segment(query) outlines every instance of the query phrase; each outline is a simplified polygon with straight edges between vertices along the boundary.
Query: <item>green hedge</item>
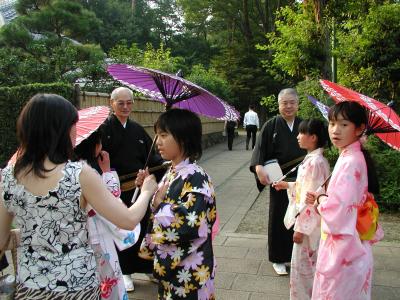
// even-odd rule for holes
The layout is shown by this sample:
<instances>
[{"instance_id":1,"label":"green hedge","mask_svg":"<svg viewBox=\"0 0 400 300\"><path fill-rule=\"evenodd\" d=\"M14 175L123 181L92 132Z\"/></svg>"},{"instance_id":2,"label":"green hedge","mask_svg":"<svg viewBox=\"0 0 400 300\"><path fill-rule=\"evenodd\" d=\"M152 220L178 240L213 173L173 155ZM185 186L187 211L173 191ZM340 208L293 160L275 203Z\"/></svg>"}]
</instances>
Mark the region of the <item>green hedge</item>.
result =
<instances>
[{"instance_id":1,"label":"green hedge","mask_svg":"<svg viewBox=\"0 0 400 300\"><path fill-rule=\"evenodd\" d=\"M26 102L34 95L38 93L51 93L60 95L71 101L75 106L76 102L74 95L74 89L72 85L64 83L53 83L47 84L38 83L12 87L0 87L0 162L2 163L6 162L17 149L16 128L16 122L19 114Z\"/></svg>"}]
</instances>

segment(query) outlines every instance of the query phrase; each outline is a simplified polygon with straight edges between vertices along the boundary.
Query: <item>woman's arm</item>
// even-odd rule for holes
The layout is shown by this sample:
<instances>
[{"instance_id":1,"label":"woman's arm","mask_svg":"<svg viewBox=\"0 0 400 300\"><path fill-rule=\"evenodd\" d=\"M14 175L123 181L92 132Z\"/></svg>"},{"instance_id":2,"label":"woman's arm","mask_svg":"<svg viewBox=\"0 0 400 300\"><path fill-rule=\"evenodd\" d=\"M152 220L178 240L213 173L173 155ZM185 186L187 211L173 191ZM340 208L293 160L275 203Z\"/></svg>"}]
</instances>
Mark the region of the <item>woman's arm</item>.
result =
<instances>
[{"instance_id":1,"label":"woman's arm","mask_svg":"<svg viewBox=\"0 0 400 300\"><path fill-rule=\"evenodd\" d=\"M4 249L7 246L6 243L7 242L11 227L11 225L13 218L12 214L9 213L6 208L4 204L3 194L3 190L1 186L0 187L0 249Z\"/></svg>"},{"instance_id":2,"label":"woman's arm","mask_svg":"<svg viewBox=\"0 0 400 300\"><path fill-rule=\"evenodd\" d=\"M140 196L134 204L129 208L119 201L115 201L114 197L107 189L100 176L93 169L86 165L83 166L80 176L80 181L82 189L82 194L84 198L98 213L117 226L123 229L133 230L143 217L147 209L149 202L157 188L157 184L153 175L150 176L145 179L142 187Z\"/></svg>"}]
</instances>

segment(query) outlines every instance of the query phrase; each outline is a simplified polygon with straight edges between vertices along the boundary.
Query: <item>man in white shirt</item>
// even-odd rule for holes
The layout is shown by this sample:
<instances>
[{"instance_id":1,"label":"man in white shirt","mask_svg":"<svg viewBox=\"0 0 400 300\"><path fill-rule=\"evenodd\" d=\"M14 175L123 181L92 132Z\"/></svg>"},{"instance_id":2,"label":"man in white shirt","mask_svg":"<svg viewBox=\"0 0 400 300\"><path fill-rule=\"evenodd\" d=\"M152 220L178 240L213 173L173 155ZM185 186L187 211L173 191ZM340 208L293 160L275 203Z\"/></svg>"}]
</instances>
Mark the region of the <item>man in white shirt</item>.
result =
<instances>
[{"instance_id":1,"label":"man in white shirt","mask_svg":"<svg viewBox=\"0 0 400 300\"><path fill-rule=\"evenodd\" d=\"M249 146L250 136L252 139L252 149L254 148L256 140L256 134L259 127L259 119L257 114L254 110L254 105L250 103L249 107L249 111L245 113L243 124L244 128L245 128L247 133L246 144L246 150L250 149L249 148Z\"/></svg>"}]
</instances>

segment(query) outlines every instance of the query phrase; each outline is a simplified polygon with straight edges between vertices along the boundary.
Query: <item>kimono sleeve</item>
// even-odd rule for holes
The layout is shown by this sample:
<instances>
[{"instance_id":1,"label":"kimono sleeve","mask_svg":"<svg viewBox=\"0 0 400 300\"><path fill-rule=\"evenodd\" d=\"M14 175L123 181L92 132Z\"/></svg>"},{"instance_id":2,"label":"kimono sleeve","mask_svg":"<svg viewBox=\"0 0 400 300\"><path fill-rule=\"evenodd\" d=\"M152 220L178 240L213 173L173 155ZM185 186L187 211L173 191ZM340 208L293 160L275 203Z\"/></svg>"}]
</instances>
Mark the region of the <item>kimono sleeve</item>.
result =
<instances>
[{"instance_id":1,"label":"kimono sleeve","mask_svg":"<svg viewBox=\"0 0 400 300\"><path fill-rule=\"evenodd\" d=\"M250 171L254 173L255 171L255 166L260 165L264 165L264 162L272 156L272 141L273 137L272 137L274 126L276 122L276 118L272 119L264 124L257 138L255 146L253 150L250 166Z\"/></svg>"},{"instance_id":2,"label":"kimono sleeve","mask_svg":"<svg viewBox=\"0 0 400 300\"><path fill-rule=\"evenodd\" d=\"M109 172L104 172L102 175L102 179L103 181L106 185L108 190L116 197L120 197L121 194L120 183L117 173L115 171L111 171Z\"/></svg>"},{"instance_id":3,"label":"kimono sleeve","mask_svg":"<svg viewBox=\"0 0 400 300\"><path fill-rule=\"evenodd\" d=\"M128 230L122 229L118 227L97 213L97 217L100 222L102 222L107 233L107 236L111 237L118 249L121 251L133 246L137 242L139 238L140 232L140 223L136 226L134 230ZM108 190L116 197L114 201L120 201L122 204L122 200L118 198L121 194L119 178L114 170L109 172L103 172L102 177L103 181L107 187Z\"/></svg>"},{"instance_id":4,"label":"kimono sleeve","mask_svg":"<svg viewBox=\"0 0 400 300\"><path fill-rule=\"evenodd\" d=\"M161 275L157 270L162 268L166 270L165 276L171 276L167 270L173 270L179 265L190 262L185 260L190 256L202 257L205 252L209 254L211 243L211 231L216 219L216 212L215 199L212 185L208 178L197 172L191 179L185 182L178 198L173 201L167 197L167 201L161 203L154 213L154 220L153 231L151 237L151 243L156 245L155 270ZM168 200L172 201L170 204Z\"/></svg>"},{"instance_id":5,"label":"kimono sleeve","mask_svg":"<svg viewBox=\"0 0 400 300\"><path fill-rule=\"evenodd\" d=\"M309 235L320 225L320 216L314 207L315 206L306 205L305 202L306 195L308 191L315 192L323 184L328 176L329 172L329 166L327 161L318 157L311 161L307 166L306 174L302 187L301 186L300 201L301 207L306 207L302 209L295 223L294 230L300 232L304 234ZM325 193L325 189L326 188L322 187L322 192Z\"/></svg>"},{"instance_id":6,"label":"kimono sleeve","mask_svg":"<svg viewBox=\"0 0 400 300\"><path fill-rule=\"evenodd\" d=\"M210 187L211 183L205 179L202 184L204 188L198 188L192 185L191 182L186 182L182 191L180 201L176 204L172 204L165 202L161 203L154 215L154 220L160 227L165 236L163 244L185 245L196 239L207 239L216 218L216 212L215 199Z\"/></svg>"},{"instance_id":7,"label":"kimono sleeve","mask_svg":"<svg viewBox=\"0 0 400 300\"><path fill-rule=\"evenodd\" d=\"M365 249L360 239L356 230L357 208L357 204L362 201L367 187L367 173L364 161L364 167L359 163L350 160L335 166L335 171L328 189L328 197L323 197L321 204L318 207L322 219L321 226L321 239L319 255L316 267L318 271L326 276L333 276L339 272L343 266L351 264L357 259L365 254Z\"/></svg>"},{"instance_id":8,"label":"kimono sleeve","mask_svg":"<svg viewBox=\"0 0 400 300\"><path fill-rule=\"evenodd\" d=\"M287 229L290 229L295 223L296 218L297 214L296 203L296 183L294 182L288 182L288 186L287 193L289 202L286 211L284 218L284 224Z\"/></svg>"},{"instance_id":9,"label":"kimono sleeve","mask_svg":"<svg viewBox=\"0 0 400 300\"><path fill-rule=\"evenodd\" d=\"M347 161L338 165L338 169L328 189L328 197L322 201L318 208L319 211L323 220L322 231L329 234L336 235L356 235L357 204L360 203L367 188L367 173L366 168L361 168L360 164L351 161Z\"/></svg>"}]
</instances>

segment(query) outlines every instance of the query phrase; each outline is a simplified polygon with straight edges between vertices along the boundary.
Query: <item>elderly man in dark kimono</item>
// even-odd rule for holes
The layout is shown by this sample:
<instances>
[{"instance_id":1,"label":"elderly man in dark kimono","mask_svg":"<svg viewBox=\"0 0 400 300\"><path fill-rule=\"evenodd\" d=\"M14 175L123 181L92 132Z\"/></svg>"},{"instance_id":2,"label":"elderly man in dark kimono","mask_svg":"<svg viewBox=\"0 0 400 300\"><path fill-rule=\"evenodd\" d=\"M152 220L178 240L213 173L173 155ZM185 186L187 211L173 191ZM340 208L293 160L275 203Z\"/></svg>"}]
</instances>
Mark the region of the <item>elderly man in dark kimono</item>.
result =
<instances>
[{"instance_id":1,"label":"elderly man in dark kimono","mask_svg":"<svg viewBox=\"0 0 400 300\"><path fill-rule=\"evenodd\" d=\"M143 127L129 118L132 109L133 101L133 94L131 90L125 87L119 87L112 92L110 102L113 112L101 127L103 149L109 153L111 168L115 169L119 176L129 174L143 168L151 148L152 140ZM138 256L138 252L147 227L150 212L149 210L141 222L141 233L138 242L132 247L122 251L117 250L125 285L127 291L134 291L133 283L130 275L134 273L152 273L153 267L153 262L143 259ZM131 201L134 191L133 186L128 189L124 188L125 183L121 179L121 199L128 207L132 205ZM149 167L160 165L163 163L162 158L153 151L148 162ZM161 178L163 174L156 174L156 177Z\"/></svg>"},{"instance_id":2,"label":"elderly man in dark kimono","mask_svg":"<svg viewBox=\"0 0 400 300\"><path fill-rule=\"evenodd\" d=\"M301 119L296 116L298 109L298 96L296 90L289 88L281 91L278 96L279 111L280 115L276 116L265 123L258 137L256 145L253 152L250 168L252 172L256 173L258 179L263 185L267 185L271 183L269 178L263 168L265 161L272 159L277 159L281 167L284 174L301 161L302 157L306 154L304 150L300 149L297 141L298 127ZM268 248L269 260L273 263L273 267L277 274L282 275L287 275L285 263L290 262L293 244L293 230L287 230L284 225L283 220L288 204L287 190L277 191L270 185L270 198L268 228ZM295 181L296 173L291 173L286 180Z\"/></svg>"}]
</instances>

